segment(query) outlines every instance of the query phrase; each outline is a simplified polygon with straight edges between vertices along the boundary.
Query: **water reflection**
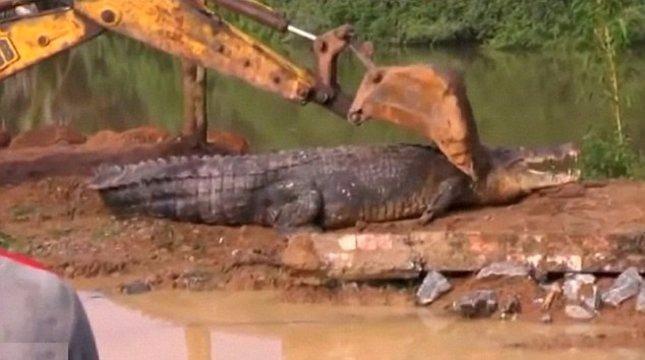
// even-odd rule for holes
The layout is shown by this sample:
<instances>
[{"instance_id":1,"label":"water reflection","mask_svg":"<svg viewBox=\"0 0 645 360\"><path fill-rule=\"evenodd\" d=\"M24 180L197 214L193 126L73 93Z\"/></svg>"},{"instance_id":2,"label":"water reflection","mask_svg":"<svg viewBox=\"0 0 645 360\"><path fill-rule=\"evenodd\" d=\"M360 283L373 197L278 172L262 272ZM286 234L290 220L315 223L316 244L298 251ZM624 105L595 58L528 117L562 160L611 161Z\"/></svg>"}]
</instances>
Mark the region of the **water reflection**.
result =
<instances>
[{"instance_id":1,"label":"water reflection","mask_svg":"<svg viewBox=\"0 0 645 360\"><path fill-rule=\"evenodd\" d=\"M224 292L190 293L175 291L116 298L112 300L83 293L81 297L93 326L102 359L362 359L426 359L430 357L441 359L541 359L545 357L568 359L642 358L645 354L643 349L563 347L552 347L548 340L579 334L592 337L600 333L607 335L621 332L621 328L588 324L569 326L492 321L465 321L449 316L442 316L424 309L379 307L361 307L283 304L279 301L277 294L269 292L251 292L229 293Z\"/></svg>"},{"instance_id":2,"label":"water reflection","mask_svg":"<svg viewBox=\"0 0 645 360\"><path fill-rule=\"evenodd\" d=\"M23 130L45 122L70 121L87 134L104 128L123 129L146 123L154 123L172 130L179 129L182 110L178 63L171 57L117 35L106 35L3 82L0 110L12 129ZM460 69L465 72L469 93L483 138L487 143L515 145L541 145L579 139L592 124L608 123L608 113L598 100L587 98L590 89L598 85L579 81L585 75L578 62L571 60L569 54L554 56L538 53L514 53L419 49L398 51L381 51L378 61L383 64L428 62ZM304 107L286 102L277 96L253 88L234 79L226 78L209 72L209 123L214 127L241 132L248 137L256 149L284 148L302 146L410 140L418 140L415 136L387 124L373 123L357 129L323 109L313 105ZM638 76L623 83L623 88L631 99L632 106L626 109L625 115L635 142L645 149L645 89ZM340 77L349 90L357 86L364 71L359 63L348 57L341 59ZM642 51L627 54L624 64L638 73L645 71L645 57ZM297 47L286 54L304 64L311 63L307 49Z\"/></svg>"}]
</instances>

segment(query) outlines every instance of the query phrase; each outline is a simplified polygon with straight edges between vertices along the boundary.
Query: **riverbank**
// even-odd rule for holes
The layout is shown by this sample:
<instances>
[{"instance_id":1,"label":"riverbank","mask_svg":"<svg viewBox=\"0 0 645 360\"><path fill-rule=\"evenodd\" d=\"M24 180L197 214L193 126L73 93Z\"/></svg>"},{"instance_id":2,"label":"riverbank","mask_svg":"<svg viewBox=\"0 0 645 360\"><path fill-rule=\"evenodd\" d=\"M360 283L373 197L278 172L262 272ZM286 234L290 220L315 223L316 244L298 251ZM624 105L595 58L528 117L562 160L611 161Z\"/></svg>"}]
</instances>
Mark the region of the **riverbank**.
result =
<instances>
[{"instance_id":1,"label":"riverbank","mask_svg":"<svg viewBox=\"0 0 645 360\"><path fill-rule=\"evenodd\" d=\"M560 293L546 310L542 306L552 289L538 283L562 283L564 272L597 272L596 284L602 292L612 285L617 274L632 266L644 271L645 267L642 243L645 221L645 183L624 181L571 186L540 192L515 205L455 212L423 228L410 221L382 224L321 234L299 234L285 237L270 229L252 226L228 227L189 224L151 218L118 218L106 210L97 193L86 188L84 173L39 177L0 187L0 228L3 244L37 257L63 276L87 288L97 289L109 294L146 292L152 290L185 289L192 291L278 289L287 301L340 304L415 306L415 293L426 271L422 264L432 263L449 278L454 289L429 307L448 314L453 302L477 289L492 289L498 293L500 306L515 295L520 299L522 310L511 317L532 321L576 322L565 314L567 302ZM503 259L535 264L544 273L516 278L476 279L473 274L481 267ZM628 325L642 331L645 315L637 312L634 297L616 308L605 307L591 322ZM645 336L642 332L635 335L640 342ZM3 150L5 159L11 150Z\"/></svg>"}]
</instances>

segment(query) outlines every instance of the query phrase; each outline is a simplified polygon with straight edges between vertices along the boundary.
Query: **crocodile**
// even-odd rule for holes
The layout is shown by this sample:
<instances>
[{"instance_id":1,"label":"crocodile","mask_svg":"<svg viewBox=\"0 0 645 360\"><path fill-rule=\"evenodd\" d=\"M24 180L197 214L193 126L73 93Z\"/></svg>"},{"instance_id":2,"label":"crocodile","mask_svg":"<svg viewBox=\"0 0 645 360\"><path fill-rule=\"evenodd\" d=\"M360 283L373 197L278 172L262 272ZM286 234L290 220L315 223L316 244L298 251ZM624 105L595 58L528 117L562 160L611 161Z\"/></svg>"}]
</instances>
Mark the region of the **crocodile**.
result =
<instances>
[{"instance_id":1,"label":"crocodile","mask_svg":"<svg viewBox=\"0 0 645 360\"><path fill-rule=\"evenodd\" d=\"M346 146L285 151L253 155L172 157L122 166L100 166L88 186L99 191L105 203L119 214L136 213L193 222L223 225L257 224L285 229L313 226L326 229L346 227L369 222L381 222L418 217L425 224L452 208L479 205L489 205L509 203L537 189L563 184L577 180L577 174L564 170L537 171L532 168L529 150L486 149L493 168L485 178L475 182L455 166L435 146L398 144L393 145ZM540 151L539 161L544 161L547 151Z\"/></svg>"}]
</instances>

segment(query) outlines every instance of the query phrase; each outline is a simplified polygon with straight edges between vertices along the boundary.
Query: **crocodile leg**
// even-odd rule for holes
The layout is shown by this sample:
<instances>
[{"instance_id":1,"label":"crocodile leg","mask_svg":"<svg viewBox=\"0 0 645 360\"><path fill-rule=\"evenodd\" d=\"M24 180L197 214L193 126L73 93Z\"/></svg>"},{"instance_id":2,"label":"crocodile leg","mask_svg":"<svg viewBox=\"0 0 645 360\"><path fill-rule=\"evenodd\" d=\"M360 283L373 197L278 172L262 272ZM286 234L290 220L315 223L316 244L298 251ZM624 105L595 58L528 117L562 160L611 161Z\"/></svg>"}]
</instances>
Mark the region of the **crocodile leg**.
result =
<instances>
[{"instance_id":1,"label":"crocodile leg","mask_svg":"<svg viewBox=\"0 0 645 360\"><path fill-rule=\"evenodd\" d=\"M271 225L281 230L290 231L291 229L313 225L321 210L322 205L321 194L310 185L300 184L291 181L277 184L268 189L271 194L272 204L267 208L266 213L267 222Z\"/></svg>"},{"instance_id":2,"label":"crocodile leg","mask_svg":"<svg viewBox=\"0 0 645 360\"><path fill-rule=\"evenodd\" d=\"M429 203L428 203L424 212L419 219L419 221L423 226L428 224L437 217L443 214L463 196L463 192L460 190L464 186L462 177L452 177L445 180L440 183L436 193L431 199Z\"/></svg>"}]
</instances>

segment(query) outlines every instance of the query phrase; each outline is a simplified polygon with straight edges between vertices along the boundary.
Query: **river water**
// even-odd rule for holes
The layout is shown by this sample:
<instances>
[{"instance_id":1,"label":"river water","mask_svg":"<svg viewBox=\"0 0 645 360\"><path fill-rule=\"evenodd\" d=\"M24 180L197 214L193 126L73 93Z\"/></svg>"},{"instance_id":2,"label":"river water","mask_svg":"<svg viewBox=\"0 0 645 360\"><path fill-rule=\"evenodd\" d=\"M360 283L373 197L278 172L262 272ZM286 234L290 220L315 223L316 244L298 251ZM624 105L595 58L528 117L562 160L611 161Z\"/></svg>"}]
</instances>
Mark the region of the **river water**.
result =
<instances>
[{"instance_id":1,"label":"river water","mask_svg":"<svg viewBox=\"0 0 645 360\"><path fill-rule=\"evenodd\" d=\"M169 56L119 36L110 35L101 37L3 82L0 106L2 117L14 131L23 130L49 122L70 122L87 134L106 128L124 129L143 124L156 124L174 131L180 128L182 105L178 63ZM510 53L468 49L418 49L381 50L377 59L380 64L432 63L461 70L465 75L468 91L483 140L492 145L543 145L580 139L591 126L602 127L611 124L608 107L599 96L589 98L595 89L598 94L598 82L586 79L590 74L572 54L549 54L537 52ZM289 103L276 96L253 88L239 81L209 72L209 122L211 127L239 132L248 138L254 150L373 142L420 141L415 135L387 124L377 122L356 128L313 104L304 107L298 104ZM645 150L645 89L641 76L645 68L645 48L631 52L623 58L623 69L633 75L620 83L631 105L624 108L630 136L641 150ZM340 76L345 87L350 91L358 85L364 71L361 64L347 56L340 62ZM295 50L285 49L284 53L304 65L310 65L312 58L304 46L295 46Z\"/></svg>"},{"instance_id":2,"label":"river water","mask_svg":"<svg viewBox=\"0 0 645 360\"><path fill-rule=\"evenodd\" d=\"M311 305L290 304L281 302L278 294L270 291L238 292L233 293L218 291L201 293L174 291L159 291L142 295L117 297L111 299L89 293L80 293L93 327L101 358L105 360L142 359L185 359L192 360L219 359L484 359L542 359L546 358L569 359L642 359L645 355L645 349L623 348L619 346L557 346L558 339L580 336L593 337L619 333L622 328L589 324L546 324L492 320L471 321L441 314L425 308Z\"/></svg>"}]
</instances>

